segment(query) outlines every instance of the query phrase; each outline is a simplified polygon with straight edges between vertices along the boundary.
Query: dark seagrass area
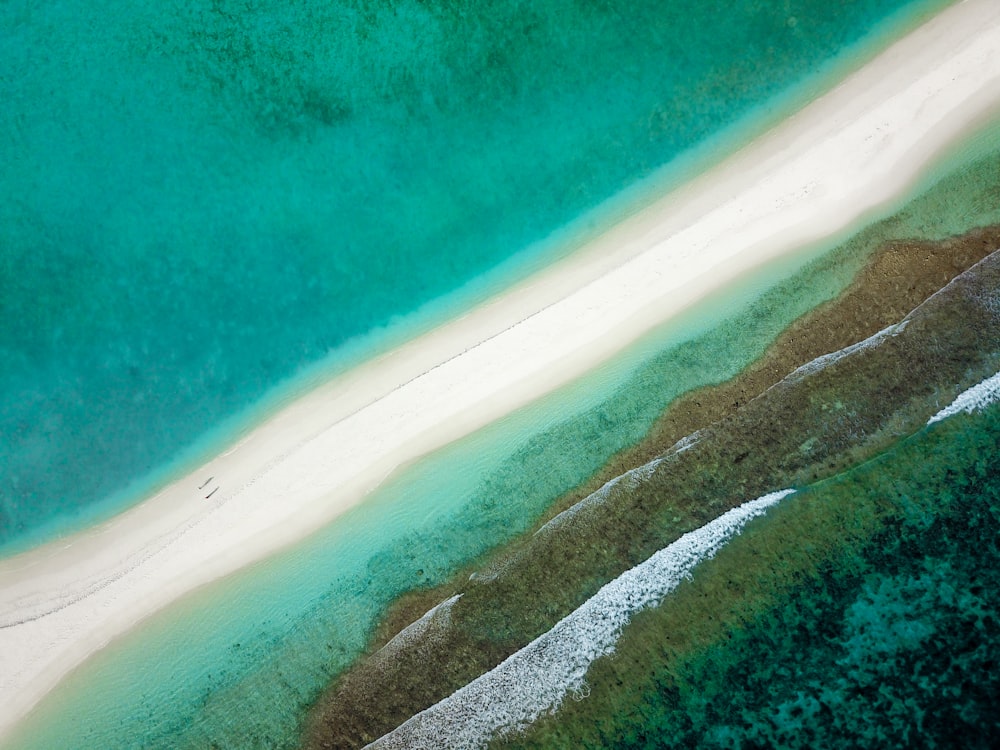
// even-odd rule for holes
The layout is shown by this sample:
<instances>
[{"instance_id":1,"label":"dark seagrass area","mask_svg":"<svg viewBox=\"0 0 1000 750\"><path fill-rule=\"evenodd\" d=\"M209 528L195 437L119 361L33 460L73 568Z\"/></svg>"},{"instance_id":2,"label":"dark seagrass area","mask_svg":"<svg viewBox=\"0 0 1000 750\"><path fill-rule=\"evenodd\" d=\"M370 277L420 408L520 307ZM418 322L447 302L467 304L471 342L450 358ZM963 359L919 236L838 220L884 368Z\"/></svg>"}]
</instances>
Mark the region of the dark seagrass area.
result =
<instances>
[{"instance_id":1,"label":"dark seagrass area","mask_svg":"<svg viewBox=\"0 0 1000 750\"><path fill-rule=\"evenodd\" d=\"M996 706L1000 693L996 667L1000 650L1000 408L996 404L983 413L956 416L917 432L874 460L800 491L729 545L657 609L644 611L631 622L611 658L598 660L588 673L589 696L583 701L569 701L522 733L494 743L499 748L813 748L818 747L991 748L1000 737Z\"/></svg>"},{"instance_id":2,"label":"dark seagrass area","mask_svg":"<svg viewBox=\"0 0 1000 750\"><path fill-rule=\"evenodd\" d=\"M350 747L370 741L492 666L547 629L610 580L677 537L747 499L784 486L804 486L838 474L879 454L922 427L927 418L963 389L996 372L1000 343L998 291L1000 256L991 256L932 296L886 334L802 368L710 426L638 470L609 485L529 539L459 589L464 595L451 609L448 621L432 622L423 635L393 649L392 658L362 662L342 679L318 714L309 737L320 747ZM981 232L966 236L963 244L981 253L995 246L995 238ZM893 286L893 253L883 253L881 276L886 289ZM912 247L931 258L930 245Z\"/></svg>"}]
</instances>

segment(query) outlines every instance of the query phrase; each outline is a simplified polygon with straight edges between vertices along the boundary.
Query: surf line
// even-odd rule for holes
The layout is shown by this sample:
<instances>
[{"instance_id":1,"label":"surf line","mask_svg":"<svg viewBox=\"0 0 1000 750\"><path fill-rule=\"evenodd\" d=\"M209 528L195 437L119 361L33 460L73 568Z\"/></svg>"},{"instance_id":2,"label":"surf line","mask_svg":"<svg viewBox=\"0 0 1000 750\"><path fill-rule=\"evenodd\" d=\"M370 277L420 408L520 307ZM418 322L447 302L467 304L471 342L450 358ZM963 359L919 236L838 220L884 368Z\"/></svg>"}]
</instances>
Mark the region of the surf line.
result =
<instances>
[{"instance_id":1,"label":"surf line","mask_svg":"<svg viewBox=\"0 0 1000 750\"><path fill-rule=\"evenodd\" d=\"M542 635L490 671L464 686L447 698L417 714L386 735L366 747L381 750L399 750L416 747L439 747L443 737L452 750L470 750L486 746L491 739L525 728L544 713L556 710L567 694L586 695L585 675L594 660L612 652L629 619L641 609L658 606L701 562L711 557L743 529L746 524L795 491L785 489L748 501L703 526L684 535L601 588L598 593Z\"/></svg>"}]
</instances>

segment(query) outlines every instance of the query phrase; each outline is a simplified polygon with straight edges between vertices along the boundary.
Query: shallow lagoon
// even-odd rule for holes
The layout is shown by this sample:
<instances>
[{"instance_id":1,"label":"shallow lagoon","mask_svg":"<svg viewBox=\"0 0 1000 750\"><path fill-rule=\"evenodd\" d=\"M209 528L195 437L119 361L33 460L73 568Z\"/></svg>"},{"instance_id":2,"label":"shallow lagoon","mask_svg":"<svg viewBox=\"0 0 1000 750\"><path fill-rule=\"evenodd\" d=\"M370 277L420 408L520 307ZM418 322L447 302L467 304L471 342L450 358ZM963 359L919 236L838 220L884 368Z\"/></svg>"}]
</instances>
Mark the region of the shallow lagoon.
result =
<instances>
[{"instance_id":1,"label":"shallow lagoon","mask_svg":"<svg viewBox=\"0 0 1000 750\"><path fill-rule=\"evenodd\" d=\"M123 712L107 714L104 729L99 730L100 722L94 721L95 716L102 716L102 710L88 711L88 721L97 733L93 736L117 737L127 746L129 744L148 744L157 738L171 746L184 741L173 733L184 726L195 746L209 737L243 747L254 734L259 740L268 734L278 743L289 737L287 723L302 702L307 701L311 691L341 665L346 664L363 645L372 623L377 619L386 600L415 583L433 582L498 540L484 537L479 532L492 531L472 526L472 519L482 520L482 494L504 493L512 485L531 499L515 513L520 515L511 532L530 524L546 503L593 472L609 454L641 436L644 427L661 407L655 404L642 404L634 421L628 422L628 428L610 436L595 427L602 419L612 419L616 425L621 425L620 415L630 409L618 405L619 412L612 412L613 418L606 414L589 423L587 414L600 411L593 409L608 393L616 391L636 377L638 359L610 366L605 372L594 374L587 384L580 384L556 397L544 408L512 417L486 436L479 436L449 450L433 460L440 460L435 469L419 467L406 480L414 483L411 487L399 483L387 488L385 498L406 495L408 499L406 510L388 500L378 500L350 515L328 532L322 542L316 541L312 553L303 548L272 564L260 565L248 572L244 580L257 576L252 588L258 592L247 599L245 591L232 595L232 606L220 607L216 598L216 614L203 620L203 609L189 622L200 634L192 638L190 630L185 639L170 641L177 638L177 633L168 634L167 621L182 620L196 610L199 596L209 597L210 593L196 594L175 613L163 617L164 628L161 632L159 619L135 639L162 637L175 644L169 661L176 663L170 669L176 669L172 678L163 668L129 663L130 656L118 663L127 665L123 673L142 671L156 674L156 681L162 684L148 693L133 696L140 706ZM249 270L240 270L236 279L224 279L232 268L261 269L262 276L269 281L280 280L286 272L279 267L289 258L285 247L272 238L270 245L259 238L268 232L282 234L287 216L275 218L280 211L271 205L264 213L279 229L241 238L247 243L236 248L236 241L224 255L226 265L206 270L206 275L191 282L198 294L173 296L162 304L170 304L170 310L183 309L178 300L200 299L195 310L200 317L194 329L186 329L184 339L194 351L206 340L213 341L207 361L203 352L192 355L189 361L199 368L199 386L224 383L223 395L212 394L211 389L192 388L188 396L194 399L205 397L209 402L190 412L180 409L175 414L197 414L206 426L223 414L234 414L234 409L249 402L247 393L262 394L275 381L264 375L280 372L279 380L304 363L314 360L329 349L329 339L317 344L315 339L307 348L300 342L285 343L291 350L310 349L301 359L284 358L278 354L282 337L293 335L276 324L272 330L244 330L231 313L242 310L244 315L249 315L248 301L241 294L247 287L256 288L254 280L243 275ZM524 472L518 462L528 461L536 447L524 444L525 435L549 430L557 442L579 442L581 437L603 434L608 442L596 446L590 454L559 464L557 472L546 471L543 486L525 489L522 478L532 472ZM795 314L796 304L801 305L801 312L835 292L847 277L824 282L829 286L816 288L814 297L800 301L783 301L789 307L774 313L767 325L773 326L769 333L761 333L761 339L749 342L745 351L732 358L720 372L702 374L707 379L722 378L727 371L736 370L767 342L767 337L781 329ZM174 257L164 260L170 253L149 253L147 245L140 255L159 268L159 264L167 263L169 268L156 270L155 279L141 279L151 284L150 295L141 294L141 290L121 291L121 284L109 293L109 299L118 293L134 303L157 296L152 290L160 291L176 281L185 279L185 262ZM287 292L275 295L263 291L249 297L256 300L269 301L277 305L274 320L287 320L283 317L290 310L302 312L302 325L315 323L317 306L325 308L329 297L304 301L287 299ZM116 353L113 345L101 358L92 357L92 352L83 357L85 364L94 366L97 380L105 377L119 378L121 365L131 357L140 360L149 353L141 350L139 356L130 342ZM251 353L248 347L236 356L236 361L227 363L225 346L218 343L226 338L220 338L215 327L218 320L224 321L226 330L239 331L239 335L259 341L261 337L275 341L275 348L262 357L259 345ZM248 725L245 718L231 713L234 705L247 706L246 700L268 694L261 687L278 685L279 692L287 688L287 693L270 705L277 709L273 714L257 713L261 726ZM160 451L172 440L177 447L198 433L190 424L178 424L163 433L150 433L136 446L137 451ZM100 314L81 319L82 324L89 327L86 335L78 339L74 336L74 348L59 349L63 353L81 352L89 336L94 342L110 330L128 337L149 335L141 330L145 326L137 324L138 333L97 322ZM684 322L689 328L673 330L674 344L691 337L694 332L703 332L720 324L720 314L707 308L700 319L696 314ZM120 692L134 693L130 679L123 680L110 675L96 680L89 684L88 692L100 701ZM127 416L113 410L102 412L102 418L121 419L141 425L148 416L136 420L136 409L155 409L161 406L155 397L140 390L135 401L140 405L128 405ZM321 547L329 557L322 560L326 568L344 572L332 585L328 580L317 580L303 560ZM320 642L334 642L337 655L324 667L317 667L310 656L298 656ZM131 261L115 268L115 273L106 273L107 268L78 276L104 286L112 276L120 282L127 277ZM410 552L403 557L393 545L386 545L385 552L372 555L371 540L376 537L380 540L395 538L403 541ZM575 209L569 210L560 200L554 211L567 211L554 225L567 220L602 196L598 193L581 198ZM316 269L295 270L286 282L289 288L310 289L310 280L317 277L309 274ZM277 673L285 675L285 684L281 684L281 678L265 670L253 675L254 665L260 663L260 657L267 652L273 663L283 662ZM524 246L527 242L545 236L552 229L535 230L535 235L516 233L526 231L522 224L512 230L521 239L516 243L505 239L504 246ZM295 172L294 165L302 165L282 152L283 165L263 164L268 169L286 177ZM226 211L233 211L232 205L251 207L246 215L256 216L264 200L255 203L245 195L236 200L230 192L225 200L234 199ZM239 608L254 600L257 595L270 597L262 610L266 614L247 615ZM302 198L302 193L291 192L306 203L296 206L298 220L310 212L316 197ZM222 302L213 298L210 287L205 286L209 279L222 284L228 296ZM646 161L643 168L614 184L612 191L628 184L652 168ZM202 245L194 243L200 250L192 250L193 263L214 262ZM188 724L193 709L196 715L204 702L207 709L203 716L214 716L205 723ZM452 530L441 523L445 518L452 518L456 509L469 508ZM86 429L93 429L91 401L77 417L87 424ZM649 357L669 340L668 334L654 344L647 342L644 356ZM206 310L202 302L207 296L212 304L220 304L227 311L216 317L211 310ZM480 492L480 498L469 500L484 481L498 482L487 493ZM750 301L764 285L743 289L740 299ZM412 502L415 491L435 498L434 502ZM548 462L549 468L556 465L542 449L533 460ZM512 270L522 273L539 259L523 258L525 264ZM170 700L176 700L178 706L185 706L176 715L170 715ZM135 219L123 207L118 220L128 222ZM566 415L571 412L585 415L575 422L566 422ZM111 427L106 431L116 439L128 434ZM165 375L156 382L165 389L173 376ZM280 575L298 575L298 583L291 585ZM75 710L68 705L64 708L67 726ZM182 651L175 646L178 642L199 644L196 650L188 645ZM61 340L47 342L49 354L56 349ZM267 257L271 260L259 265L247 258ZM496 516L490 520L497 524L508 522L507 516ZM456 546L451 533L464 534L463 541ZM265 136L255 132L250 141L266 142ZM219 666L218 655L222 651L232 652ZM344 295L344 299L367 299L367 295ZM346 564L354 565L365 574L351 573ZM408 221L413 221L417 208L409 208ZM138 239L142 226L128 230ZM482 293L482 288L463 299L466 301ZM454 481L457 475L467 482L465 487ZM364 588L377 579L383 583L372 588ZM512 465L506 458L513 453L518 459ZM440 554L446 550L454 553L453 559ZM331 609L339 610L338 616L328 618ZM347 636L342 622L351 623ZM110 693L102 693L102 678ZM251 390L242 393L240 384L247 385ZM270 184L285 187L279 178ZM19 282L17 286L29 288L29 282ZM147 455L142 471L151 464ZM119 388L121 380L115 380L112 388ZM273 599L275 591L281 591L280 599ZM123 642L123 648L128 649L131 639ZM45 351L35 352L44 361ZM448 494L442 494L441 487L449 487ZM166 646L157 653L171 653ZM768 279L772 282L782 274L775 274ZM78 299L86 295L83 292L74 293ZM477 443L477 440L492 440L493 443ZM321 220L311 216L306 223ZM413 548L415 538L422 547ZM454 467L460 465L464 471L456 472ZM392 174L398 163L386 171ZM324 602L338 602L326 608ZM136 365L130 365L133 378ZM117 452L105 447L109 455ZM183 652L184 661L175 656ZM121 316L120 310L109 317ZM29 483L20 479L20 487ZM438 271L434 264L424 264ZM312 558L309 565L322 558ZM61 276L66 269L59 265ZM414 263L420 265L414 252ZM187 686L176 694L179 686ZM506 428L508 437L501 437ZM206 660L205 652L213 654ZM53 373L56 380L63 376ZM114 462L122 458L115 454ZM224 723L220 717L228 715ZM373 186L378 181L371 177ZM16 332L12 335L17 345ZM273 139L273 133L264 134ZM56 300L60 305L65 298ZM66 362L74 361L71 355ZM110 705L118 703L117 697ZM414 183L407 183L408 190ZM250 255L243 254L249 248ZM465 474L465 468L473 469ZM23 414L16 418L24 420ZM209 326L209 328L198 328L198 326ZM698 382L696 377L690 384ZM575 195L576 187L570 193Z\"/></svg>"}]
</instances>

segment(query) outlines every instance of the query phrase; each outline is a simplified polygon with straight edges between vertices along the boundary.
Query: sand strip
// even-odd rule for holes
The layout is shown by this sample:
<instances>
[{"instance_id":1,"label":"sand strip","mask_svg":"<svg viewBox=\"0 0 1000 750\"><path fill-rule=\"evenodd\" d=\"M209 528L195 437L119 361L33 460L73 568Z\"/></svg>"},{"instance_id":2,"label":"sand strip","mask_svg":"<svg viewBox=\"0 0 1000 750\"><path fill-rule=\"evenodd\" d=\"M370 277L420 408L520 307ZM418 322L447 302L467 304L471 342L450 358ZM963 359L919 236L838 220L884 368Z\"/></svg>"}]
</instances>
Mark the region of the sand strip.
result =
<instances>
[{"instance_id":1,"label":"sand strip","mask_svg":"<svg viewBox=\"0 0 1000 750\"><path fill-rule=\"evenodd\" d=\"M752 267L833 233L906 189L927 161L1000 104L1000 7L991 0L965 0L898 43L838 87L727 162L625 222L577 254L471 313L310 393L269 420L228 451L139 506L94 529L0 562L0 734L7 730L73 667L119 634L183 594L300 539L357 502L398 465L454 440L585 372L710 291Z\"/></svg>"}]
</instances>

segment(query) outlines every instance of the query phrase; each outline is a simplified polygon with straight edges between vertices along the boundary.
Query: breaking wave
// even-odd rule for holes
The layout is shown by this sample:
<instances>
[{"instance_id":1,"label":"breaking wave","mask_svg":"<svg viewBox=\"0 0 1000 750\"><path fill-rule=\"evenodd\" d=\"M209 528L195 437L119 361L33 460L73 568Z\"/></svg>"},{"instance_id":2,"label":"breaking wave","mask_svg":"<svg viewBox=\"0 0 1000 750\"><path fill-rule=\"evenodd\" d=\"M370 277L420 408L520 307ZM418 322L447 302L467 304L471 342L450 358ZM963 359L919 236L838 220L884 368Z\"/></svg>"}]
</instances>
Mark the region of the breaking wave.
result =
<instances>
[{"instance_id":1,"label":"breaking wave","mask_svg":"<svg viewBox=\"0 0 1000 750\"><path fill-rule=\"evenodd\" d=\"M685 579L699 562L710 558L750 521L794 491L789 489L770 493L731 510L711 522L683 536L601 588L593 597L542 635L490 671L409 720L367 747L374 748L475 748L484 746L492 737L523 728L543 714L557 709L567 694L586 695L585 675L593 661L612 652L628 620L641 610L656 606Z\"/></svg>"},{"instance_id":2,"label":"breaking wave","mask_svg":"<svg viewBox=\"0 0 1000 750\"><path fill-rule=\"evenodd\" d=\"M959 413L970 413L981 410L993 403L1000 401L1000 371L998 373L959 394L953 402L930 418L927 423L929 425Z\"/></svg>"}]
</instances>

